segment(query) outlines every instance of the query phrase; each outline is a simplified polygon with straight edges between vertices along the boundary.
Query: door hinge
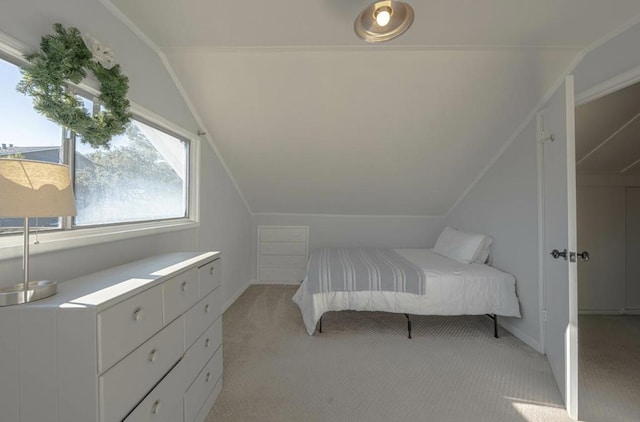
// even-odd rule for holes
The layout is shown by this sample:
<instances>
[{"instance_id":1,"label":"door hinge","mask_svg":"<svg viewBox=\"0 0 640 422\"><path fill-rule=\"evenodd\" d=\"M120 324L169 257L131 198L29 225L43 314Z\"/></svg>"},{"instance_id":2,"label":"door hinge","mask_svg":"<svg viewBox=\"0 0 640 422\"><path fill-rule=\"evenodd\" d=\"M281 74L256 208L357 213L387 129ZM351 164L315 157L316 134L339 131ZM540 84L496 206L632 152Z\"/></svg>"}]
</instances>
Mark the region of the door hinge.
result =
<instances>
[{"instance_id":1,"label":"door hinge","mask_svg":"<svg viewBox=\"0 0 640 422\"><path fill-rule=\"evenodd\" d=\"M542 313L543 318L543 322L547 322L547 310L543 310Z\"/></svg>"}]
</instances>

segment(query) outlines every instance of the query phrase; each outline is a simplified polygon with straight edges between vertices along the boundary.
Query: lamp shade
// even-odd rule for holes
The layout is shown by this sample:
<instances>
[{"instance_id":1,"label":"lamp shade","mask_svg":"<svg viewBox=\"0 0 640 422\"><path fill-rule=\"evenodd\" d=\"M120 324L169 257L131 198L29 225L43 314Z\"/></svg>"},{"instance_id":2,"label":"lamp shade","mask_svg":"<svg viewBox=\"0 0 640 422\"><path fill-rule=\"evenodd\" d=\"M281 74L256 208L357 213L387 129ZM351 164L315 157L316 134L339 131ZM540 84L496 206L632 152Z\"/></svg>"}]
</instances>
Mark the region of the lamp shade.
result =
<instances>
[{"instance_id":1,"label":"lamp shade","mask_svg":"<svg viewBox=\"0 0 640 422\"><path fill-rule=\"evenodd\" d=\"M68 166L53 163L13 159L0 159L0 217L39 217L72 216L77 214L70 175Z\"/></svg>"}]
</instances>

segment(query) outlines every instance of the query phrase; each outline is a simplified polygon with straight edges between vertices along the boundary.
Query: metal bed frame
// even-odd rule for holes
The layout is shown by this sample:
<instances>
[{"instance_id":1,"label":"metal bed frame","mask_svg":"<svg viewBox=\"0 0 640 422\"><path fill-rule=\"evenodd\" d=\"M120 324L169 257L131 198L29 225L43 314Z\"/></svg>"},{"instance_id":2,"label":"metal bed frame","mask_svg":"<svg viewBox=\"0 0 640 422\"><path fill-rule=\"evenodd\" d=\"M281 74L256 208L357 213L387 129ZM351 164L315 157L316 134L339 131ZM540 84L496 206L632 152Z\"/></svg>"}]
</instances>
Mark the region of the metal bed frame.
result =
<instances>
[{"instance_id":1,"label":"metal bed frame","mask_svg":"<svg viewBox=\"0 0 640 422\"><path fill-rule=\"evenodd\" d=\"M497 318L497 314L484 314L488 317L493 320L494 337L499 338ZM406 314L404 314L407 320L407 324L408 338L411 339L412 337L411 333L412 331L412 326L409 314L404 313ZM322 315L319 320L319 325L318 332L322 334Z\"/></svg>"}]
</instances>

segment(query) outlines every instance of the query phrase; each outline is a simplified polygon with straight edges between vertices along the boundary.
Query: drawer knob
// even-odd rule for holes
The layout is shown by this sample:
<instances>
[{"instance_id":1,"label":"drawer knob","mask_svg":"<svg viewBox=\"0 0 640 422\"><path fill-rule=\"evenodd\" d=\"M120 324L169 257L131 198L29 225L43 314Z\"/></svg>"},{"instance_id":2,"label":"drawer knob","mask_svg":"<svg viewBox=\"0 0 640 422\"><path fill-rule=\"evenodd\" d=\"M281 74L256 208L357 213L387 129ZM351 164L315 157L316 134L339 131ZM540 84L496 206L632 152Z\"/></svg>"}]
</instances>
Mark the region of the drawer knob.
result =
<instances>
[{"instance_id":1,"label":"drawer knob","mask_svg":"<svg viewBox=\"0 0 640 422\"><path fill-rule=\"evenodd\" d=\"M207 384L210 380L210 372L207 372L205 379L205 381Z\"/></svg>"},{"instance_id":2,"label":"drawer knob","mask_svg":"<svg viewBox=\"0 0 640 422\"><path fill-rule=\"evenodd\" d=\"M157 353L158 355L157 349L153 349L149 354L148 357L148 361L152 363L157 359Z\"/></svg>"},{"instance_id":3,"label":"drawer knob","mask_svg":"<svg viewBox=\"0 0 640 422\"><path fill-rule=\"evenodd\" d=\"M139 321L142 319L143 315L143 308L141 307L139 307L135 309L132 315L133 320L135 321Z\"/></svg>"},{"instance_id":4,"label":"drawer knob","mask_svg":"<svg viewBox=\"0 0 640 422\"><path fill-rule=\"evenodd\" d=\"M204 308L204 312L207 313L209 312L209 308L210 308L209 304L206 304Z\"/></svg>"},{"instance_id":5,"label":"drawer knob","mask_svg":"<svg viewBox=\"0 0 640 422\"><path fill-rule=\"evenodd\" d=\"M160 404L160 400L156 400L153 404L152 406L151 413L155 415L156 414L159 412Z\"/></svg>"},{"instance_id":6,"label":"drawer knob","mask_svg":"<svg viewBox=\"0 0 640 422\"><path fill-rule=\"evenodd\" d=\"M208 337L205 341L205 348L208 348L210 344L210 340Z\"/></svg>"},{"instance_id":7,"label":"drawer knob","mask_svg":"<svg viewBox=\"0 0 640 422\"><path fill-rule=\"evenodd\" d=\"M182 292L186 292L187 291L188 283L187 281L183 281L181 284L181 290Z\"/></svg>"},{"instance_id":8,"label":"drawer knob","mask_svg":"<svg viewBox=\"0 0 640 422\"><path fill-rule=\"evenodd\" d=\"M214 266L211 266L210 269L210 275L214 276L213 275L214 271Z\"/></svg>"}]
</instances>

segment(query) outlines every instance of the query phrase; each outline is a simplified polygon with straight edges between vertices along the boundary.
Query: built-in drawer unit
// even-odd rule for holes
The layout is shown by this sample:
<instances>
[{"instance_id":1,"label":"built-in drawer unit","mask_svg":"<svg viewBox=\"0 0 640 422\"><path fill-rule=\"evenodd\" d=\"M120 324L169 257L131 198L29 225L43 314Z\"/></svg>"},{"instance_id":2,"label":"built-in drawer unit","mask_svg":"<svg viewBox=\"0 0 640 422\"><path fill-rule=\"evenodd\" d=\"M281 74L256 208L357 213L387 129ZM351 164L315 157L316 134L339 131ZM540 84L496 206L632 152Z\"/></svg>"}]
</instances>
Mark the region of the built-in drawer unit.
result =
<instances>
[{"instance_id":1,"label":"built-in drawer unit","mask_svg":"<svg viewBox=\"0 0 640 422\"><path fill-rule=\"evenodd\" d=\"M185 315L185 350L189 348L204 331L217 319L220 314L220 289L215 289L190 309Z\"/></svg>"},{"instance_id":2,"label":"built-in drawer unit","mask_svg":"<svg viewBox=\"0 0 640 422\"><path fill-rule=\"evenodd\" d=\"M257 250L258 260L258 282L265 283L273 283L296 284L304 279L306 272L308 253L308 236L309 230L307 226L259 226Z\"/></svg>"},{"instance_id":3,"label":"built-in drawer unit","mask_svg":"<svg viewBox=\"0 0 640 422\"><path fill-rule=\"evenodd\" d=\"M222 348L219 348L214 355L208 362L198 375L185 394L184 404L185 422L193 422L200 411L210 393L213 389L220 378L222 374L223 367Z\"/></svg>"},{"instance_id":4,"label":"built-in drawer unit","mask_svg":"<svg viewBox=\"0 0 640 422\"><path fill-rule=\"evenodd\" d=\"M144 342L163 327L163 315L162 286L156 286L98 313L98 348L99 360L98 371L103 372L133 349Z\"/></svg>"},{"instance_id":5,"label":"built-in drawer unit","mask_svg":"<svg viewBox=\"0 0 640 422\"><path fill-rule=\"evenodd\" d=\"M221 256L219 252L201 253L175 253L153 257L60 283L57 295L25 305L0 308L0 339L17 347L2 347L3 354L0 360L0 374L10 374L11 378L2 376L0 402L1 414L10 416L12 422L138 422L142 421L177 422L204 422L222 386Z\"/></svg>"},{"instance_id":6,"label":"built-in drawer unit","mask_svg":"<svg viewBox=\"0 0 640 422\"><path fill-rule=\"evenodd\" d=\"M182 321L178 319L150 339L105 373L99 377L100 405L101 422L120 422L135 406L141 397L145 396L150 390L181 358L183 353L182 340Z\"/></svg>"},{"instance_id":7,"label":"built-in drawer unit","mask_svg":"<svg viewBox=\"0 0 640 422\"><path fill-rule=\"evenodd\" d=\"M200 298L205 296L216 288L221 285L221 268L220 261L213 261L203 266L198 268L198 276L200 291Z\"/></svg>"},{"instance_id":8,"label":"built-in drawer unit","mask_svg":"<svg viewBox=\"0 0 640 422\"><path fill-rule=\"evenodd\" d=\"M193 306L199 300L198 270L193 268L171 279L163 284L164 304L164 319L165 323L169 323Z\"/></svg>"},{"instance_id":9,"label":"built-in drawer unit","mask_svg":"<svg viewBox=\"0 0 640 422\"><path fill-rule=\"evenodd\" d=\"M182 381L184 377L183 366L180 362L145 398L126 418L123 422L171 422L182 421L184 412L183 403L183 396L185 391L182 387Z\"/></svg>"}]
</instances>

